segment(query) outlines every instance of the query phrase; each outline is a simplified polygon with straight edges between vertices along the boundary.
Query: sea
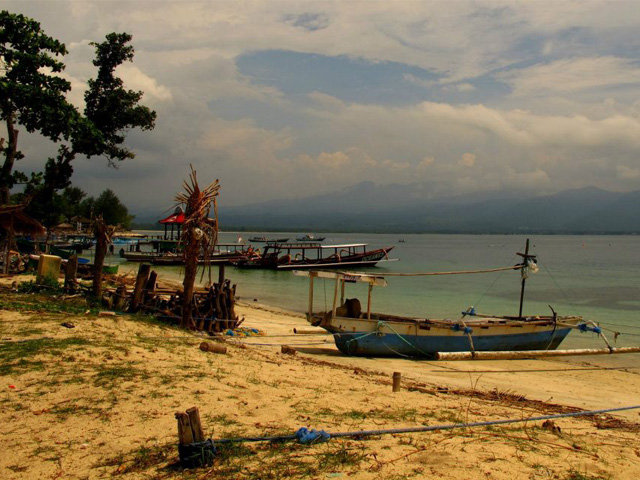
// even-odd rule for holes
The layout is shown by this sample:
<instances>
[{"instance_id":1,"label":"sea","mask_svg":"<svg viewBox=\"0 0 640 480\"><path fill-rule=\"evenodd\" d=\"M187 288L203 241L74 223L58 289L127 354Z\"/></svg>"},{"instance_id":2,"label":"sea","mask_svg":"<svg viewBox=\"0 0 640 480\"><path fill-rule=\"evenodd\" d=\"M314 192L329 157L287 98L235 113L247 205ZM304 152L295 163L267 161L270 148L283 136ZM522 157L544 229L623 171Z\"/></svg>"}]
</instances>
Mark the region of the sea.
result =
<instances>
[{"instance_id":1,"label":"sea","mask_svg":"<svg viewBox=\"0 0 640 480\"><path fill-rule=\"evenodd\" d=\"M548 315L554 311L561 315L579 315L600 325L608 341L614 346L640 346L640 236L522 235L373 234L369 233L330 233L314 232L316 237L323 236L325 245L363 243L373 249L392 246L388 261L380 262L376 267L356 269L383 276L390 273L417 273L477 271L510 266L519 263L528 238L530 245L530 254L536 255L538 271L525 280L523 315ZM522 282L520 270L499 272L422 276L387 276L387 287L375 287L372 294L372 311L427 318L460 318L462 312L473 306L477 313L511 315L518 315ZM244 270L226 266L225 276L237 285L237 296L245 302L272 306L297 312L305 312L308 305L309 281L290 272L265 270ZM334 282L330 280L316 280L314 290L314 311L330 310L333 301ZM563 344L563 348L596 348L605 346L603 339L596 334L574 331ZM220 232L219 243L231 243L257 236L275 237L271 232ZM360 284L350 284L345 292L347 298L359 298L364 308L367 302L367 286ZM160 277L182 281L183 267L154 267ZM137 270L137 265L118 258L117 253L108 261L121 264L121 271ZM218 277L218 269L214 266L197 279L206 284L210 275L215 282ZM279 232L276 236L295 238L301 232ZM159 234L163 232L140 231L146 234ZM255 243L254 248L265 247Z\"/></svg>"}]
</instances>

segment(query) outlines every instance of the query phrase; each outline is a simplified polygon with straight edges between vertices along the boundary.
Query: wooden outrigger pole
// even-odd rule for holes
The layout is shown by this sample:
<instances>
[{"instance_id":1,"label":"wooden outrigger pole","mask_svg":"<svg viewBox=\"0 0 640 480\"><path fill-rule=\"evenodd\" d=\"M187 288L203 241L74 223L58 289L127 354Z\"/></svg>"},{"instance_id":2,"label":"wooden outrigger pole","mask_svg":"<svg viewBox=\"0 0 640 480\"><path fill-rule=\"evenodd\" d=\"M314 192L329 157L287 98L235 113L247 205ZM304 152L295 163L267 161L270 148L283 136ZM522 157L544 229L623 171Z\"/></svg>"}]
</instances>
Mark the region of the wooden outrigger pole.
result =
<instances>
[{"instance_id":1,"label":"wooden outrigger pole","mask_svg":"<svg viewBox=\"0 0 640 480\"><path fill-rule=\"evenodd\" d=\"M526 278L524 274L525 270L529 265L529 259L536 260L536 255L529 255L529 239L526 240L525 253L516 253L523 258L522 266L521 270L523 274L522 277L519 308L519 313L518 317L522 319L523 303Z\"/></svg>"}]
</instances>

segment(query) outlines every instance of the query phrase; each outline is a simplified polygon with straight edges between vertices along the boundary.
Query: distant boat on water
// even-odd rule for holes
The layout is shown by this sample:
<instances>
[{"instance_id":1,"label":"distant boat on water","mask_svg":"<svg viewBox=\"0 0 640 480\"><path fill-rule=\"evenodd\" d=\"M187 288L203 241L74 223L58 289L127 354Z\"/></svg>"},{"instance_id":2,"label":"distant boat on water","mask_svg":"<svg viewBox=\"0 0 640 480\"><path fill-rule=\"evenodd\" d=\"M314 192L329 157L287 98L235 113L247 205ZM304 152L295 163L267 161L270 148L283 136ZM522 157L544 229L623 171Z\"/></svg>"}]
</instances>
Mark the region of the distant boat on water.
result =
<instances>
[{"instance_id":1,"label":"distant boat on water","mask_svg":"<svg viewBox=\"0 0 640 480\"><path fill-rule=\"evenodd\" d=\"M295 238L297 241L304 242L320 242L324 241L326 237L317 237L313 234L306 234Z\"/></svg>"},{"instance_id":2,"label":"distant boat on water","mask_svg":"<svg viewBox=\"0 0 640 480\"><path fill-rule=\"evenodd\" d=\"M289 238L269 238L265 236L256 236L248 238L248 241L254 243L284 243L289 241Z\"/></svg>"},{"instance_id":3,"label":"distant boat on water","mask_svg":"<svg viewBox=\"0 0 640 480\"><path fill-rule=\"evenodd\" d=\"M268 243L262 253L255 252L232 263L236 267L248 269L261 269L288 270L314 268L337 268L370 267L374 266L381 261L389 261L388 254L394 246L369 250L367 244L360 243L356 244L326 245L306 242L303 243Z\"/></svg>"}]
</instances>

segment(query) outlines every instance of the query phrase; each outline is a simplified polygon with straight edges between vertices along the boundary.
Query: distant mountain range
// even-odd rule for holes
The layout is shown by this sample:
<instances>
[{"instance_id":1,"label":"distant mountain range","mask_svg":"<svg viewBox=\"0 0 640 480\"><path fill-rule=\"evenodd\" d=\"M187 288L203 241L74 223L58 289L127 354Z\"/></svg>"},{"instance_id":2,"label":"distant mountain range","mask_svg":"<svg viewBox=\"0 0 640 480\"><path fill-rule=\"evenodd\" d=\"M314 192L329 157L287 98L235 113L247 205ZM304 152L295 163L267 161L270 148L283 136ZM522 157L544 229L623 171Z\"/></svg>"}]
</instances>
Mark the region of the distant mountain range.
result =
<instances>
[{"instance_id":1,"label":"distant mountain range","mask_svg":"<svg viewBox=\"0 0 640 480\"><path fill-rule=\"evenodd\" d=\"M640 190L629 192L612 192L593 187L565 191L552 195L538 197L510 192L471 194L443 199L423 199L419 186L395 185L383 186L365 182L336 193L292 200L274 200L252 205L228 207L220 203L219 214L222 230L274 231L431 233L501 233L602 234L610 233L625 234L640 233Z\"/></svg>"}]
</instances>

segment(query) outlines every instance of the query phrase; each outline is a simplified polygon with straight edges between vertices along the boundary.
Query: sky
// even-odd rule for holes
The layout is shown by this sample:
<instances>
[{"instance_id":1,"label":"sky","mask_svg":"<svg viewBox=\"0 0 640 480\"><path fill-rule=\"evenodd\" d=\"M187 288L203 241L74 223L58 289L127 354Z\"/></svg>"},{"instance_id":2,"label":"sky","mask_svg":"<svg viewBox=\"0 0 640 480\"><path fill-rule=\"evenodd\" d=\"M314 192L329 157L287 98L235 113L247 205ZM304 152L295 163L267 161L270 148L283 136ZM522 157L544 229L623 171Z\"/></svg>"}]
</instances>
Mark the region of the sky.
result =
<instances>
[{"instance_id":1,"label":"sky","mask_svg":"<svg viewBox=\"0 0 640 480\"><path fill-rule=\"evenodd\" d=\"M157 111L158 117L154 131L130 131L126 143L137 155L111 169L104 158L76 158L73 183L95 197L110 187L136 215L160 215L171 206L193 164L202 185L220 179L220 206L249 204L274 199L291 199L340 191L362 182L409 185L427 198L506 190L541 194L589 186L618 191L640 190L640 11L637 1L462 1L278 1L173 1L149 0L126 1L4 0L0 7L39 20L45 33L64 42L69 51L63 76L73 84L69 100L82 109L87 80L95 76L93 42L101 42L110 31L131 33L136 57L117 71L127 88L145 91L142 103ZM55 154L57 145L26 132L19 137L19 148L27 156L17 164L20 170L41 170L46 158Z\"/></svg>"}]
</instances>

